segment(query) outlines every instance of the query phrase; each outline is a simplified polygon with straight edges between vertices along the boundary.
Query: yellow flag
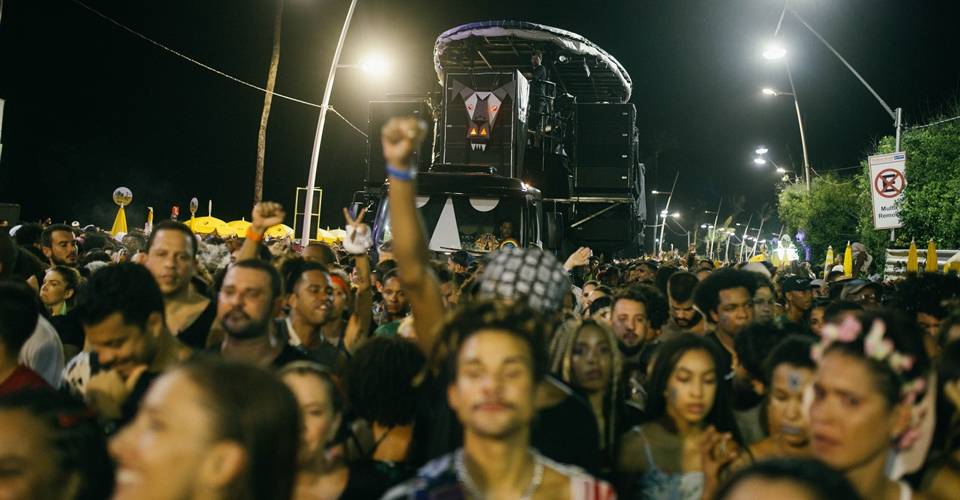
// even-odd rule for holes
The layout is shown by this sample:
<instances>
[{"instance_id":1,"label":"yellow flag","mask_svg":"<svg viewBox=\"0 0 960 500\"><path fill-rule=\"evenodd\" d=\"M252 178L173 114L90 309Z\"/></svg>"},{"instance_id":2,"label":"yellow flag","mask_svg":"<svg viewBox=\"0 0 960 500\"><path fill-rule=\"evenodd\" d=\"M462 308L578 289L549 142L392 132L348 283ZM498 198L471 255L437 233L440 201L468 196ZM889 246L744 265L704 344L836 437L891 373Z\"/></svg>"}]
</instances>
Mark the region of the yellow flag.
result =
<instances>
[{"instance_id":1,"label":"yellow flag","mask_svg":"<svg viewBox=\"0 0 960 500\"><path fill-rule=\"evenodd\" d=\"M844 254L843 266L844 268L844 275L849 278L853 276L853 255L851 243L848 241Z\"/></svg>"},{"instance_id":2,"label":"yellow flag","mask_svg":"<svg viewBox=\"0 0 960 500\"><path fill-rule=\"evenodd\" d=\"M111 235L115 236L120 233L127 233L127 225L124 208L123 206L120 206L111 230Z\"/></svg>"},{"instance_id":3,"label":"yellow flag","mask_svg":"<svg viewBox=\"0 0 960 500\"><path fill-rule=\"evenodd\" d=\"M906 267L907 273L914 273L914 274L918 272L918 253L915 241L912 240L909 248Z\"/></svg>"},{"instance_id":4,"label":"yellow flag","mask_svg":"<svg viewBox=\"0 0 960 500\"><path fill-rule=\"evenodd\" d=\"M829 273L833 266L834 254L832 246L828 246L824 267L824 274L823 278L826 280Z\"/></svg>"},{"instance_id":5,"label":"yellow flag","mask_svg":"<svg viewBox=\"0 0 960 500\"><path fill-rule=\"evenodd\" d=\"M938 271L938 263L936 250L936 246L933 240L931 238L928 242L926 260L925 271L935 273Z\"/></svg>"}]
</instances>

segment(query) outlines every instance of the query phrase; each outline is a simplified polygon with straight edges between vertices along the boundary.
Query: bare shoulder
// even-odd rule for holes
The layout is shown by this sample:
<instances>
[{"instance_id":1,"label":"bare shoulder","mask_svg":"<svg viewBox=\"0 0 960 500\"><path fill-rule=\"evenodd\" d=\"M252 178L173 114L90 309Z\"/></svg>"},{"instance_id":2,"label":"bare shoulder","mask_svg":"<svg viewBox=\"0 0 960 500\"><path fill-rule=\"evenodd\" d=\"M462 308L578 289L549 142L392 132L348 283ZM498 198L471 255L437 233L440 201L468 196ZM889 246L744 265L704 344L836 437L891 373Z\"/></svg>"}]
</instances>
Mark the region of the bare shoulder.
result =
<instances>
[{"instance_id":1,"label":"bare shoulder","mask_svg":"<svg viewBox=\"0 0 960 500\"><path fill-rule=\"evenodd\" d=\"M626 474L640 473L647 469L646 456L645 449L648 445L642 426L638 426L623 434L620 439L619 453L617 459L619 471Z\"/></svg>"},{"instance_id":2,"label":"bare shoulder","mask_svg":"<svg viewBox=\"0 0 960 500\"><path fill-rule=\"evenodd\" d=\"M914 499L921 498L931 500L952 499L956 498L957 492L960 491L960 472L950 467L940 467L931 474L928 479L924 481L924 488L918 493L914 493Z\"/></svg>"}]
</instances>

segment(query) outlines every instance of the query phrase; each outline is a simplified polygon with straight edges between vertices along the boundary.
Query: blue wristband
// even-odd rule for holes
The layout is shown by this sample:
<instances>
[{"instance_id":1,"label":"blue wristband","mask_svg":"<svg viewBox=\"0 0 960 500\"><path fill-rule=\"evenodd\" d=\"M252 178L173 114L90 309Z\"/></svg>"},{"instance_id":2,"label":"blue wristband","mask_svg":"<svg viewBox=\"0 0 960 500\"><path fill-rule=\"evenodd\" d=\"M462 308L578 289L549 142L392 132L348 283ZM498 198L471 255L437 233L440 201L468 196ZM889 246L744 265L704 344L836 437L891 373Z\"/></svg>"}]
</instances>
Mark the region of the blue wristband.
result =
<instances>
[{"instance_id":1,"label":"blue wristband","mask_svg":"<svg viewBox=\"0 0 960 500\"><path fill-rule=\"evenodd\" d=\"M388 164L386 167L386 171L390 178L395 179L401 181L411 181L415 179L417 175L417 171L415 167L411 167L407 170L402 170L398 168Z\"/></svg>"}]
</instances>

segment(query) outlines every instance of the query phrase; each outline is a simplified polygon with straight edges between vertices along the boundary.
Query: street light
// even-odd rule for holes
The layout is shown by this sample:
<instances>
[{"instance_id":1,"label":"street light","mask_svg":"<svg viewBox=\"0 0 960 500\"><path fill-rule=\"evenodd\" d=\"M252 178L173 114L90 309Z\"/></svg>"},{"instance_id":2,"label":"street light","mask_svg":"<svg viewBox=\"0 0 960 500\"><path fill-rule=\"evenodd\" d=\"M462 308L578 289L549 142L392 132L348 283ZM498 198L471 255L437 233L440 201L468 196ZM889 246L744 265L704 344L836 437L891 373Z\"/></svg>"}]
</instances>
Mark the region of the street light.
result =
<instances>
[{"instance_id":1,"label":"street light","mask_svg":"<svg viewBox=\"0 0 960 500\"><path fill-rule=\"evenodd\" d=\"M787 170L781 167L777 167L775 171L779 174L786 174L787 172Z\"/></svg>"},{"instance_id":2,"label":"street light","mask_svg":"<svg viewBox=\"0 0 960 500\"><path fill-rule=\"evenodd\" d=\"M303 226L301 238L301 244L305 246L310 243L310 227L312 223L314 191L316 182L319 152L326 118L336 73L350 23L357 4L358 0L351 0L338 40L324 92L318 122L311 154L307 187L304 203L304 211Z\"/></svg>"},{"instance_id":3,"label":"street light","mask_svg":"<svg viewBox=\"0 0 960 500\"><path fill-rule=\"evenodd\" d=\"M676 219L680 218L680 214L679 212L675 212L671 214L672 219L673 218Z\"/></svg>"},{"instance_id":4,"label":"street light","mask_svg":"<svg viewBox=\"0 0 960 500\"><path fill-rule=\"evenodd\" d=\"M755 157L753 160L753 162L757 165L766 165L767 162L768 161L763 158L759 157Z\"/></svg>"},{"instance_id":5,"label":"street light","mask_svg":"<svg viewBox=\"0 0 960 500\"><path fill-rule=\"evenodd\" d=\"M387 73L390 68L390 64L384 56L380 54L373 54L366 57L359 65L360 69L369 74L374 75L381 76Z\"/></svg>"},{"instance_id":6,"label":"street light","mask_svg":"<svg viewBox=\"0 0 960 500\"><path fill-rule=\"evenodd\" d=\"M763 155L767 153L768 151L768 149L767 148L763 146L759 146L755 151L756 154L759 155Z\"/></svg>"},{"instance_id":7,"label":"street light","mask_svg":"<svg viewBox=\"0 0 960 500\"><path fill-rule=\"evenodd\" d=\"M769 88L762 89L763 94L768 96L789 95L793 98L795 106L800 133L803 156L806 185L808 193L810 189L810 168L804 128L801 115L797 93L793 80L788 59L786 57L786 50L781 46L774 44L770 44L762 53L763 57L768 60L778 60L783 59L784 64L790 85L791 93L780 92Z\"/></svg>"},{"instance_id":8,"label":"street light","mask_svg":"<svg viewBox=\"0 0 960 500\"><path fill-rule=\"evenodd\" d=\"M763 57L768 60L774 60L781 59L785 57L787 52L785 48L778 44L769 44L762 52Z\"/></svg>"}]
</instances>

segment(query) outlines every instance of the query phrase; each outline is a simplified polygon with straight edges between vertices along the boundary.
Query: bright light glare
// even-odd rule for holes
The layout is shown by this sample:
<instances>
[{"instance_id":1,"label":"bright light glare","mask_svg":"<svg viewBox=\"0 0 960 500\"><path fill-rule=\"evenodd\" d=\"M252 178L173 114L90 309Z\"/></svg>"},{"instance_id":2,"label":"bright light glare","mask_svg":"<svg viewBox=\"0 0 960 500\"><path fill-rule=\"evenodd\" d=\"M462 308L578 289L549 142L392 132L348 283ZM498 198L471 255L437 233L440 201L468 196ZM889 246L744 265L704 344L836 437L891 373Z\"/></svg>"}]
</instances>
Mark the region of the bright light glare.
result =
<instances>
[{"instance_id":1,"label":"bright light glare","mask_svg":"<svg viewBox=\"0 0 960 500\"><path fill-rule=\"evenodd\" d=\"M756 165L764 165L768 162L764 159L759 157L755 157L753 161Z\"/></svg>"},{"instance_id":2,"label":"bright light glare","mask_svg":"<svg viewBox=\"0 0 960 500\"><path fill-rule=\"evenodd\" d=\"M770 88L763 88L762 91L763 94L769 96L776 96L777 92L774 90Z\"/></svg>"},{"instance_id":3,"label":"bright light glare","mask_svg":"<svg viewBox=\"0 0 960 500\"><path fill-rule=\"evenodd\" d=\"M663 217L667 216L667 210L662 210L660 213L661 216Z\"/></svg>"},{"instance_id":4,"label":"bright light glare","mask_svg":"<svg viewBox=\"0 0 960 500\"><path fill-rule=\"evenodd\" d=\"M786 54L786 50L781 46L777 44L771 44L764 49L762 53L763 57L768 60L775 60L783 58Z\"/></svg>"},{"instance_id":5,"label":"bright light glare","mask_svg":"<svg viewBox=\"0 0 960 500\"><path fill-rule=\"evenodd\" d=\"M775 171L779 174L785 174L787 173L786 169L782 168L783 167L778 167Z\"/></svg>"},{"instance_id":6,"label":"bright light glare","mask_svg":"<svg viewBox=\"0 0 960 500\"><path fill-rule=\"evenodd\" d=\"M390 66L388 60L381 55L377 54L367 56L360 64L361 69L365 72L375 75L382 75L386 74Z\"/></svg>"},{"instance_id":7,"label":"bright light glare","mask_svg":"<svg viewBox=\"0 0 960 500\"><path fill-rule=\"evenodd\" d=\"M755 151L756 154L759 155L763 155L767 153L768 151L768 149L767 148L763 146L759 146Z\"/></svg>"},{"instance_id":8,"label":"bright light glare","mask_svg":"<svg viewBox=\"0 0 960 500\"><path fill-rule=\"evenodd\" d=\"M671 217L675 218L675 219L680 217L680 213L679 212L675 212L671 214Z\"/></svg>"}]
</instances>

